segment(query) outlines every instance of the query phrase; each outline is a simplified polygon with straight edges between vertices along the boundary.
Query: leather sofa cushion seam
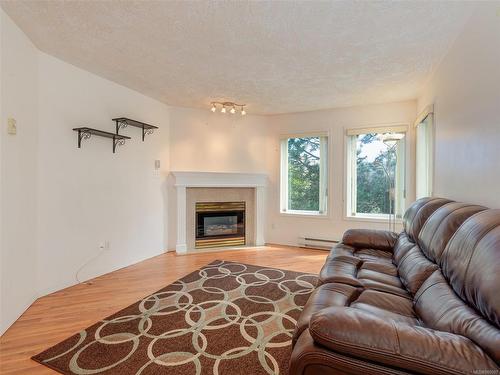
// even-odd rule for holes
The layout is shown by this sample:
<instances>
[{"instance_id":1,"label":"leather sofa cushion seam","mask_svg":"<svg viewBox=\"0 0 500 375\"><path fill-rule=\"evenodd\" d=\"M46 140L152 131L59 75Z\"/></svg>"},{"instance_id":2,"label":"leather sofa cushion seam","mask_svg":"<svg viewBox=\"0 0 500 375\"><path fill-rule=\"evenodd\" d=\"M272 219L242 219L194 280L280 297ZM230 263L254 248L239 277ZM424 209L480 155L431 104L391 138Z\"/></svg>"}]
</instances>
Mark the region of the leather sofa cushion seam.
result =
<instances>
[{"instance_id":1,"label":"leather sofa cushion seam","mask_svg":"<svg viewBox=\"0 0 500 375\"><path fill-rule=\"evenodd\" d=\"M297 357L296 362L300 363L305 357L313 359L324 360L332 360L331 356L327 354L321 353L315 353L311 354L310 352L307 352ZM374 367L381 371L388 374L402 374L404 373L396 369L387 368L385 366L370 362L367 362L369 366ZM349 361L350 358L339 353L337 354L342 355L343 359L336 358L332 361L340 360L345 363L349 364L353 362L356 363L360 360L356 358L356 361ZM308 364L311 365L313 364Z\"/></svg>"},{"instance_id":2,"label":"leather sofa cushion seam","mask_svg":"<svg viewBox=\"0 0 500 375\"><path fill-rule=\"evenodd\" d=\"M436 285L445 283L445 284L447 283L441 280L439 280L432 283L432 284L426 287L425 288L425 289L421 291L420 288L417 292L414 299L414 305L416 305L419 300L424 293L430 288Z\"/></svg>"},{"instance_id":3,"label":"leather sofa cushion seam","mask_svg":"<svg viewBox=\"0 0 500 375\"><path fill-rule=\"evenodd\" d=\"M398 264L397 265L398 269L399 267L405 260L406 259L408 258L411 253L411 249L412 250L418 245L416 245L414 246L408 250L400 260ZM399 272L398 273L399 275Z\"/></svg>"},{"instance_id":4,"label":"leather sofa cushion seam","mask_svg":"<svg viewBox=\"0 0 500 375\"><path fill-rule=\"evenodd\" d=\"M397 354L400 355L400 346L401 348L399 336L397 330L397 328L394 322L392 320L391 323L390 321L392 329L393 328L396 339L397 344L396 349Z\"/></svg>"},{"instance_id":5,"label":"leather sofa cushion seam","mask_svg":"<svg viewBox=\"0 0 500 375\"><path fill-rule=\"evenodd\" d=\"M435 370L437 368L446 371L452 370L456 372L453 373L467 374L466 373L457 368L439 365L441 364L434 362L428 362L423 358L418 358L405 354L401 354L399 350L395 350L392 352L388 350L377 348L379 347L368 345L362 345L354 344L351 342L346 341L335 338L329 337L317 332L314 328L310 326L309 329L313 334L313 340L315 335L316 336L323 340L336 344L343 346L347 349L350 347L356 349L366 350L366 351L385 354L397 360L400 359L405 359L409 361L418 365L423 365L431 370Z\"/></svg>"}]
</instances>

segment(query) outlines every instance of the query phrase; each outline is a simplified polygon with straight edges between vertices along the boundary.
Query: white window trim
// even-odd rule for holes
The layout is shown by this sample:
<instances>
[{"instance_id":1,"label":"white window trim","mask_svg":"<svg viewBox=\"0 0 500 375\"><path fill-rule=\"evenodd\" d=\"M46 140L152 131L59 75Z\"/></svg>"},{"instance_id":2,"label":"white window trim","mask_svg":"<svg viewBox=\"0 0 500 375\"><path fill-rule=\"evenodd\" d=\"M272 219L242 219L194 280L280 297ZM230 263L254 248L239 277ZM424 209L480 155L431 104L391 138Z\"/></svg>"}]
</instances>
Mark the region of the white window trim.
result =
<instances>
[{"instance_id":1,"label":"white window trim","mask_svg":"<svg viewBox=\"0 0 500 375\"><path fill-rule=\"evenodd\" d=\"M387 223L389 219L389 215L387 214L358 214L354 216L347 216L343 219L350 221L371 222L383 223ZM403 222L402 218L396 218L396 223L400 224Z\"/></svg>"},{"instance_id":2,"label":"white window trim","mask_svg":"<svg viewBox=\"0 0 500 375\"><path fill-rule=\"evenodd\" d=\"M424 108L425 109L418 115L414 124L415 130L415 160L414 164L415 170L415 191L416 199L425 196L433 196L434 192L435 170L435 124L434 107L432 104ZM423 195L419 195L419 178L420 174L418 166L419 158L418 159L419 145L419 125L423 124L426 120L430 122L430 139L427 138L430 144L428 145L427 174L427 193Z\"/></svg>"},{"instance_id":3,"label":"white window trim","mask_svg":"<svg viewBox=\"0 0 500 375\"><path fill-rule=\"evenodd\" d=\"M329 131L314 131L299 133L283 134L279 136L280 158L280 185L279 192L280 196L278 209L280 216L289 217L311 218L322 219L327 219L331 218L331 214L330 193L331 189L330 182L331 146L332 142ZM293 210L287 210L288 202L288 156L287 147L283 147L283 143L292 138L300 138L303 137L326 137L326 149L323 147L320 148L320 176L323 177L322 181L326 180L324 184L320 183L320 207L324 204L325 212Z\"/></svg>"},{"instance_id":4,"label":"white window trim","mask_svg":"<svg viewBox=\"0 0 500 375\"><path fill-rule=\"evenodd\" d=\"M356 200L356 195L348 191L353 188L349 180L354 172L356 174L356 169L351 161L353 156L351 155L352 147L350 143L353 140L352 135L371 133L381 133L394 131L407 133L405 134L404 149L405 156L404 169L405 173L403 179L404 183L403 190L404 192L402 206L403 213L407 207L408 195L408 189L409 173L407 172L409 167L410 150L408 138L411 134L409 124L405 123L394 123L392 124L381 124L364 127L352 127L348 128L344 127L344 159L343 168L344 172L343 181L344 198L343 201L343 219L349 221L387 223L388 219L388 214L360 214L352 215L351 209L353 206L351 200L351 196ZM396 224L402 224L402 218L396 217ZM351 166L351 171L348 170Z\"/></svg>"}]
</instances>

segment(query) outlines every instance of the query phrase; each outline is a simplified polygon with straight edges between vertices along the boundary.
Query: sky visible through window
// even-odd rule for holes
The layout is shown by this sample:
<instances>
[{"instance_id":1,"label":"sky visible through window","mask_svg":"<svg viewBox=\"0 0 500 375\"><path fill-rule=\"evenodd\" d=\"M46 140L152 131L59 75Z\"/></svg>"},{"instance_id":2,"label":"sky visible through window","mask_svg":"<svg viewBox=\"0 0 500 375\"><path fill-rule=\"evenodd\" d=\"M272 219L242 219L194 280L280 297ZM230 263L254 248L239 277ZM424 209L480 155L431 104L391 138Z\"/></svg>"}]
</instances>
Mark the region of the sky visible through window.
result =
<instances>
[{"instance_id":1,"label":"sky visible through window","mask_svg":"<svg viewBox=\"0 0 500 375\"><path fill-rule=\"evenodd\" d=\"M365 135L363 134L357 137L357 149L361 151L358 157L366 157L366 161L371 163L375 161L376 157L383 153L387 151L387 147L382 140L381 141L378 137L370 143L362 143L361 140Z\"/></svg>"}]
</instances>

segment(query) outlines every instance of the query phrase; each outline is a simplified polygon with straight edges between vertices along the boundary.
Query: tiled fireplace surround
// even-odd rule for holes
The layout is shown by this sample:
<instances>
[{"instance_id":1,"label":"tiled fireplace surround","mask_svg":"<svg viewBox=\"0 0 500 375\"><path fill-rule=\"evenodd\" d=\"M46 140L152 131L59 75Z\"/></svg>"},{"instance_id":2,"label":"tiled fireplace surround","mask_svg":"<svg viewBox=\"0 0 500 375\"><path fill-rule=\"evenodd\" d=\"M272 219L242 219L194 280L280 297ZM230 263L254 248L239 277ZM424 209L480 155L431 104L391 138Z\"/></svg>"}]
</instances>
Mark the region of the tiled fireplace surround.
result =
<instances>
[{"instance_id":1,"label":"tiled fireplace surround","mask_svg":"<svg viewBox=\"0 0 500 375\"><path fill-rule=\"evenodd\" d=\"M196 251L195 246L195 202L227 202L244 201L246 205L246 246L264 246L265 190L267 179L266 174L244 173L187 172L171 172L176 193L176 219L177 229L176 252L180 254Z\"/></svg>"}]
</instances>

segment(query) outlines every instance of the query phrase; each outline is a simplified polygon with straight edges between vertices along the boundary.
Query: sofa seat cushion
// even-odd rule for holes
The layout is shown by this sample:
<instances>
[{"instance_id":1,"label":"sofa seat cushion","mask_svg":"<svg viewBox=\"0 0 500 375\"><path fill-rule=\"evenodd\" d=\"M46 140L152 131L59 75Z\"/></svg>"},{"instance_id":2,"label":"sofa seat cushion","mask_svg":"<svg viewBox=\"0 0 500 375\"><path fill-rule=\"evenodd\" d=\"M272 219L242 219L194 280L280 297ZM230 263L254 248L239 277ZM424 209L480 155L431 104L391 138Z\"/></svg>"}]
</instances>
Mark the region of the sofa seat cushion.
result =
<instances>
[{"instance_id":1,"label":"sofa seat cushion","mask_svg":"<svg viewBox=\"0 0 500 375\"><path fill-rule=\"evenodd\" d=\"M373 306L388 311L398 314L417 319L417 316L415 312L412 299L403 297L388 293L377 291L371 290L367 290L362 292L354 302L355 303L361 303Z\"/></svg>"},{"instance_id":2,"label":"sofa seat cushion","mask_svg":"<svg viewBox=\"0 0 500 375\"><path fill-rule=\"evenodd\" d=\"M400 280L397 276L387 275L387 274L376 271L364 269L360 269L357 275L358 279L363 280L370 280L396 287L400 288L404 287Z\"/></svg>"},{"instance_id":3,"label":"sofa seat cushion","mask_svg":"<svg viewBox=\"0 0 500 375\"><path fill-rule=\"evenodd\" d=\"M411 298L410 294L403 288L398 287L382 283L373 280L367 279L363 279L362 284L364 289L378 291L396 295L407 298Z\"/></svg>"},{"instance_id":4,"label":"sofa seat cushion","mask_svg":"<svg viewBox=\"0 0 500 375\"><path fill-rule=\"evenodd\" d=\"M465 374L471 374L480 369L486 373L498 373L499 369L493 361L484 353L482 349L466 337L446 332L441 332L426 328L389 319L382 319L371 313L348 307L333 307L320 311L312 316L309 328L310 333L315 342L338 353L363 359L394 368L399 368L414 373Z\"/></svg>"},{"instance_id":5,"label":"sofa seat cushion","mask_svg":"<svg viewBox=\"0 0 500 375\"><path fill-rule=\"evenodd\" d=\"M350 263L334 258L327 258L325 263L320 272L320 281L322 284L327 283L342 283L353 286L358 287L362 287L361 281L357 280L357 276L358 270L357 265Z\"/></svg>"},{"instance_id":6,"label":"sofa seat cushion","mask_svg":"<svg viewBox=\"0 0 500 375\"><path fill-rule=\"evenodd\" d=\"M325 308L333 306L348 306L352 301L356 299L360 292L356 287L342 284L329 283L331 284L325 284L317 287L311 295L300 316L295 329L293 337L293 342L295 342L302 332L308 327L311 316L318 311Z\"/></svg>"},{"instance_id":7,"label":"sofa seat cushion","mask_svg":"<svg viewBox=\"0 0 500 375\"><path fill-rule=\"evenodd\" d=\"M392 253L391 253L384 251L373 249L360 249L355 251L355 256L359 258L364 261L370 261L382 263L392 263Z\"/></svg>"},{"instance_id":8,"label":"sofa seat cushion","mask_svg":"<svg viewBox=\"0 0 500 375\"><path fill-rule=\"evenodd\" d=\"M388 263L374 262L367 261L362 263L360 270L369 270L392 276L398 276L398 271L396 266L391 262L392 263Z\"/></svg>"},{"instance_id":9,"label":"sofa seat cushion","mask_svg":"<svg viewBox=\"0 0 500 375\"><path fill-rule=\"evenodd\" d=\"M420 323L415 314L412 301L408 295L404 296L397 295L374 290L370 290L340 283L328 283L320 286L312 293L299 318L293 337L293 342L295 342L303 331L308 328L310 320L313 314L323 309L331 307L354 307L364 311L369 312L383 319L392 319L396 321L419 325Z\"/></svg>"},{"instance_id":10,"label":"sofa seat cushion","mask_svg":"<svg viewBox=\"0 0 500 375\"><path fill-rule=\"evenodd\" d=\"M335 283L341 283L358 288L375 290L393 294L409 298L409 294L399 279L397 267L393 264L389 253L385 251L370 249L358 249L342 244L334 247L327 258L325 263L320 272L320 284Z\"/></svg>"},{"instance_id":11,"label":"sofa seat cushion","mask_svg":"<svg viewBox=\"0 0 500 375\"><path fill-rule=\"evenodd\" d=\"M382 319L390 319L399 322L416 325L420 325L420 323L413 308L413 303L411 299L396 295L372 290L364 290L359 296L350 306L357 309L370 313Z\"/></svg>"}]
</instances>

